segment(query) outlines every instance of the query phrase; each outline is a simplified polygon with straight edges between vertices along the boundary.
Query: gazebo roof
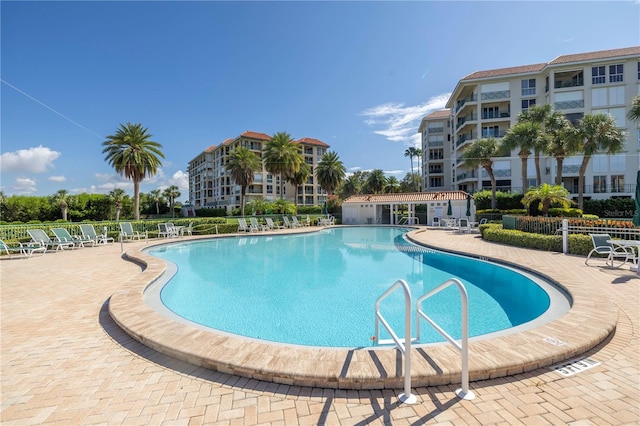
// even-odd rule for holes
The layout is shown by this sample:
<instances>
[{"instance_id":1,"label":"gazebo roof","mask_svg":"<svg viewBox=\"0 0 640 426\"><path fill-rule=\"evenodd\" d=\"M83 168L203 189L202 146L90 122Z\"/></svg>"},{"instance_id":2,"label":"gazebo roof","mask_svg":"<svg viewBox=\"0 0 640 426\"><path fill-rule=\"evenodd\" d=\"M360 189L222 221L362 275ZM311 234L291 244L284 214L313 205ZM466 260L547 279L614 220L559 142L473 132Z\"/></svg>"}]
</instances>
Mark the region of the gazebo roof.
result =
<instances>
[{"instance_id":1,"label":"gazebo roof","mask_svg":"<svg viewBox=\"0 0 640 426\"><path fill-rule=\"evenodd\" d=\"M364 203L373 204L421 204L436 201L448 201L465 200L471 195L463 191L441 191L439 192L396 193L378 194L366 194L354 195L343 201L343 204L357 203L360 204Z\"/></svg>"}]
</instances>

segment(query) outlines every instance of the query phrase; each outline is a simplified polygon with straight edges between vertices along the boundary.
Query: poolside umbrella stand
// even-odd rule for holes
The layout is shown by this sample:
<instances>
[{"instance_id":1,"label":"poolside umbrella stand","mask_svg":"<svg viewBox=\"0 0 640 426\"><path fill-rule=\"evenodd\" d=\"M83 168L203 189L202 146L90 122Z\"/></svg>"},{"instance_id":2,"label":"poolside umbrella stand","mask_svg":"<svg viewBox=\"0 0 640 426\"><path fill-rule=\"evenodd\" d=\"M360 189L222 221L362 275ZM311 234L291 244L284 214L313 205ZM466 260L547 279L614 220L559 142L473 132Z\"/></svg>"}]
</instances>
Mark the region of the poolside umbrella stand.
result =
<instances>
[{"instance_id":1,"label":"poolside umbrella stand","mask_svg":"<svg viewBox=\"0 0 640 426\"><path fill-rule=\"evenodd\" d=\"M451 200L448 200L447 212L447 216L450 217L452 216L452 209Z\"/></svg>"},{"instance_id":2,"label":"poolside umbrella stand","mask_svg":"<svg viewBox=\"0 0 640 426\"><path fill-rule=\"evenodd\" d=\"M637 175L636 187L635 194L635 212L633 218L633 224L636 226L640 226L640 170L638 170Z\"/></svg>"},{"instance_id":3,"label":"poolside umbrella stand","mask_svg":"<svg viewBox=\"0 0 640 426\"><path fill-rule=\"evenodd\" d=\"M468 219L471 215L471 196L469 195L467 195L466 202L466 216Z\"/></svg>"}]
</instances>

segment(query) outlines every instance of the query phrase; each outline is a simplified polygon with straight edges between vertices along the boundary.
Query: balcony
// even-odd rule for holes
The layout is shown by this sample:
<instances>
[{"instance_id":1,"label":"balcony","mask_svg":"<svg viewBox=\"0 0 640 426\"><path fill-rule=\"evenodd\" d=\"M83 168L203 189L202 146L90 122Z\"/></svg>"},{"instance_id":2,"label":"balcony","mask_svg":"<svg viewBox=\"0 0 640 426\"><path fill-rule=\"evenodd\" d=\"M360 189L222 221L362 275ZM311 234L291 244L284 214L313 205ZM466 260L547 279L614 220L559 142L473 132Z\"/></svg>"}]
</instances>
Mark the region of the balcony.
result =
<instances>
[{"instance_id":1,"label":"balcony","mask_svg":"<svg viewBox=\"0 0 640 426\"><path fill-rule=\"evenodd\" d=\"M462 99L457 101L456 109L456 113L468 102L476 102L477 100L477 95L473 94L472 95L465 97Z\"/></svg>"},{"instance_id":2,"label":"balcony","mask_svg":"<svg viewBox=\"0 0 640 426\"><path fill-rule=\"evenodd\" d=\"M568 100L570 101L566 101L554 102L554 109L557 110L575 109L584 108L584 100Z\"/></svg>"},{"instance_id":3,"label":"balcony","mask_svg":"<svg viewBox=\"0 0 640 426\"><path fill-rule=\"evenodd\" d=\"M471 132L473 133L461 135L458 139L456 143L456 148L460 147L463 144L468 141L470 141L477 138L477 133L475 133Z\"/></svg>"},{"instance_id":4,"label":"balcony","mask_svg":"<svg viewBox=\"0 0 640 426\"><path fill-rule=\"evenodd\" d=\"M455 130L460 130L465 124L466 123L473 121L477 121L478 116L477 115L477 114L472 113L468 115L458 119L457 124L457 129Z\"/></svg>"},{"instance_id":5,"label":"balcony","mask_svg":"<svg viewBox=\"0 0 640 426\"><path fill-rule=\"evenodd\" d=\"M444 127L429 127L428 129L428 133L430 134L435 133L443 133L444 131Z\"/></svg>"},{"instance_id":6,"label":"balcony","mask_svg":"<svg viewBox=\"0 0 640 426\"><path fill-rule=\"evenodd\" d=\"M582 78L576 78L578 79L562 80L558 81L558 80L554 81L554 88L557 89L562 88L575 87L584 86L584 79Z\"/></svg>"},{"instance_id":7,"label":"balcony","mask_svg":"<svg viewBox=\"0 0 640 426\"><path fill-rule=\"evenodd\" d=\"M510 118L510 113L509 111L505 111L495 112L490 111L482 114L482 120L499 119Z\"/></svg>"},{"instance_id":8,"label":"balcony","mask_svg":"<svg viewBox=\"0 0 640 426\"><path fill-rule=\"evenodd\" d=\"M465 172L457 175L456 178L456 182L458 182L471 179L475 180L476 179L478 174L476 170L474 170L470 172Z\"/></svg>"},{"instance_id":9,"label":"balcony","mask_svg":"<svg viewBox=\"0 0 640 426\"><path fill-rule=\"evenodd\" d=\"M492 101L496 100L509 99L510 97L510 90L505 90L503 91L499 91L482 93L481 96L481 100L484 101Z\"/></svg>"}]
</instances>

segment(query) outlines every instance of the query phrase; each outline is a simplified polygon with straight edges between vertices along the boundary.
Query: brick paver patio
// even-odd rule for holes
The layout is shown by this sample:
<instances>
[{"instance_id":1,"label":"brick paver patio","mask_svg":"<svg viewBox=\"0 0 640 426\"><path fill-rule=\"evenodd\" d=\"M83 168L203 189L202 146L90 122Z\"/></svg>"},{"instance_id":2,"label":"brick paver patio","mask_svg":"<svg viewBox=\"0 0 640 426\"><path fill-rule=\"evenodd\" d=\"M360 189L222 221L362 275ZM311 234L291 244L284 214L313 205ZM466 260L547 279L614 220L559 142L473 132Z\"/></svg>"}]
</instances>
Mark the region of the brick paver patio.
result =
<instances>
[{"instance_id":1,"label":"brick paver patio","mask_svg":"<svg viewBox=\"0 0 640 426\"><path fill-rule=\"evenodd\" d=\"M396 395L403 390L339 390L280 385L216 372L181 362L154 351L132 339L115 324L108 313L109 297L141 273L141 266L121 259L120 244L46 254L28 259L0 259L1 421L3 425L46 424L283 424L457 424L523 424L630 425L640 423L640 343L638 332L640 321L640 276L628 271L584 266L584 258L515 248L484 242L475 235L455 235L439 230L427 230L420 237L425 243L443 248L506 260L539 269L560 282L567 280L595 287L602 298L609 298L618 309L618 322L614 334L585 355L601 364L567 378L548 368L508 377L470 383L477 397L472 401L459 400L454 393L456 386L442 386L413 389L420 403L413 405L400 404ZM567 265L580 268L581 276L567 276ZM145 243L127 243L126 251L136 250Z\"/></svg>"}]
</instances>

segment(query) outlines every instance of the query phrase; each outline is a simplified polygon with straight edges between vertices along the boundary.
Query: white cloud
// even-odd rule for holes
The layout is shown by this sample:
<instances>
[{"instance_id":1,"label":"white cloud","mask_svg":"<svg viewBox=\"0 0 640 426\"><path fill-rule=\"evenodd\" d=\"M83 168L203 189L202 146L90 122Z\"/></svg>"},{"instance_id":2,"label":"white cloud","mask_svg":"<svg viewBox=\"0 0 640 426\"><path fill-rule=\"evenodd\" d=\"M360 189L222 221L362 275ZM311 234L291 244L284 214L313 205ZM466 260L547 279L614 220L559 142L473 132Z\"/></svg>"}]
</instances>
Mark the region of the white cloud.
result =
<instances>
[{"instance_id":1,"label":"white cloud","mask_svg":"<svg viewBox=\"0 0 640 426\"><path fill-rule=\"evenodd\" d=\"M64 176L51 176L48 178L50 181L59 182L64 182L66 181L66 177Z\"/></svg>"},{"instance_id":2,"label":"white cloud","mask_svg":"<svg viewBox=\"0 0 640 426\"><path fill-rule=\"evenodd\" d=\"M3 172L14 171L19 171L25 173L42 173L53 168L53 162L62 154L41 145L39 146L26 149L22 149L14 152L3 153L0 157L0 168Z\"/></svg>"},{"instance_id":3,"label":"white cloud","mask_svg":"<svg viewBox=\"0 0 640 426\"><path fill-rule=\"evenodd\" d=\"M389 103L370 108L360 113L361 116L368 117L363 121L369 126L382 128L373 131L374 133L381 135L393 142L402 142L409 146L420 147L420 136L417 132L422 118L433 111L439 110L444 108L451 93L446 93L431 98L426 102L420 105L412 106L406 106L403 104L397 104Z\"/></svg>"},{"instance_id":4,"label":"white cloud","mask_svg":"<svg viewBox=\"0 0 640 426\"><path fill-rule=\"evenodd\" d=\"M22 194L27 194L36 192L37 188L36 187L36 180L28 178L16 178L12 187L17 193Z\"/></svg>"},{"instance_id":5,"label":"white cloud","mask_svg":"<svg viewBox=\"0 0 640 426\"><path fill-rule=\"evenodd\" d=\"M188 174L180 170L175 172L169 181L169 186L174 185L178 187L181 192L188 192L189 186L189 179Z\"/></svg>"},{"instance_id":6,"label":"white cloud","mask_svg":"<svg viewBox=\"0 0 640 426\"><path fill-rule=\"evenodd\" d=\"M387 175L404 175L406 172L403 170L390 170L388 171L384 171L384 174Z\"/></svg>"}]
</instances>

